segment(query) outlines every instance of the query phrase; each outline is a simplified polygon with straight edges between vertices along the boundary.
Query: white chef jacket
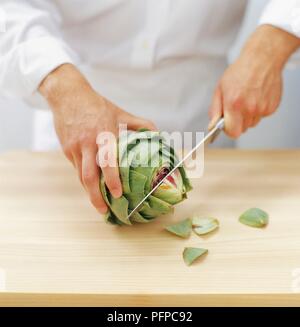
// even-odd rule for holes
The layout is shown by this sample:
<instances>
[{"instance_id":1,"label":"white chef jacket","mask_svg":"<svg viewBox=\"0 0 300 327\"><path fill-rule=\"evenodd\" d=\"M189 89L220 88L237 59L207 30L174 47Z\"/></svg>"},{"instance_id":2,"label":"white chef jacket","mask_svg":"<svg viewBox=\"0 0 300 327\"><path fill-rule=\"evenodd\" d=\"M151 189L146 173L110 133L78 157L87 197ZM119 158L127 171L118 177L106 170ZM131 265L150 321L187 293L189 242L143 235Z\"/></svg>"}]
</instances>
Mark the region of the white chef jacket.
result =
<instances>
[{"instance_id":1,"label":"white chef jacket","mask_svg":"<svg viewBox=\"0 0 300 327\"><path fill-rule=\"evenodd\" d=\"M63 63L73 63L81 69L98 92L128 112L147 118L155 122L160 129L170 131L204 131L208 122L207 114L214 88L227 63L227 53L235 38L241 24L248 0L42 0L0 0L1 17L5 19L0 32L0 95L22 98L36 108L47 108L47 104L37 91L39 84L50 72ZM261 24L272 24L300 37L300 0L271 0L266 8L261 19ZM40 150L56 148L58 144L54 131L50 110L36 111L34 148ZM227 139L222 140L223 145L229 144Z\"/></svg>"}]
</instances>

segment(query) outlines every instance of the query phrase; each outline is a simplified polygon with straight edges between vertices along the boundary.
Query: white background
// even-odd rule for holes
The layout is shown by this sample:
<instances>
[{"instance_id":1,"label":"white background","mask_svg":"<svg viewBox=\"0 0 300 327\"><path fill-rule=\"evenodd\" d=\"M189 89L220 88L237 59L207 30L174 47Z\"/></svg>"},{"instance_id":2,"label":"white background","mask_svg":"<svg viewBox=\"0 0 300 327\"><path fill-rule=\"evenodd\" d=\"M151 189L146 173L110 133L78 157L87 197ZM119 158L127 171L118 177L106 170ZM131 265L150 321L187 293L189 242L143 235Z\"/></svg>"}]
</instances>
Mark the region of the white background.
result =
<instances>
[{"instance_id":1,"label":"white background","mask_svg":"<svg viewBox=\"0 0 300 327\"><path fill-rule=\"evenodd\" d=\"M300 147L300 132L299 128L300 120L300 68L292 70L286 70L284 74L285 84L284 95L282 103L277 113L270 118L266 119L256 128L250 131L238 141L238 146L244 148L283 148ZM0 98L0 152L9 150L29 148L31 143L32 121L33 111L18 101L9 101ZM261 11L267 0L251 0L244 24L236 44L230 56L231 60L236 57L243 42L255 27Z\"/></svg>"}]
</instances>

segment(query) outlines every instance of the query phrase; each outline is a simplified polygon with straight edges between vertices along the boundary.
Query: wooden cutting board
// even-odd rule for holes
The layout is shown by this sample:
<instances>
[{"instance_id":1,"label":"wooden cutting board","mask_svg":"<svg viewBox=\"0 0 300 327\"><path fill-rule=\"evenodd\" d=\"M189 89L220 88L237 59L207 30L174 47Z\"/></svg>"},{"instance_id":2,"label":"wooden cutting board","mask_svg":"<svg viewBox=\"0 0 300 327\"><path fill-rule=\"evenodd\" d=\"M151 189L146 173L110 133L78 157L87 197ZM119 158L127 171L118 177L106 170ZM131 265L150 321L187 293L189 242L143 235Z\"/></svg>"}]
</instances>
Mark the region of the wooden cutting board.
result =
<instances>
[{"instance_id":1,"label":"wooden cutting board","mask_svg":"<svg viewBox=\"0 0 300 327\"><path fill-rule=\"evenodd\" d=\"M24 152L7 154L0 156L0 305L66 305L149 306L170 305L210 306L219 305L300 305L300 151L269 151L211 150L206 153L205 176L193 181L194 189L189 195L189 199L176 207L175 214L162 217L151 224L120 228L105 224L97 212L91 207L72 167L60 153L35 154ZM217 217L221 224L219 231L205 237L193 236L187 240L177 238L164 231L164 226L194 214ZM270 225L264 229L256 229L239 224L238 217L243 211L255 205L270 213ZM182 259L182 252L185 246L197 246L207 248L210 252L195 265L187 268Z\"/></svg>"}]
</instances>

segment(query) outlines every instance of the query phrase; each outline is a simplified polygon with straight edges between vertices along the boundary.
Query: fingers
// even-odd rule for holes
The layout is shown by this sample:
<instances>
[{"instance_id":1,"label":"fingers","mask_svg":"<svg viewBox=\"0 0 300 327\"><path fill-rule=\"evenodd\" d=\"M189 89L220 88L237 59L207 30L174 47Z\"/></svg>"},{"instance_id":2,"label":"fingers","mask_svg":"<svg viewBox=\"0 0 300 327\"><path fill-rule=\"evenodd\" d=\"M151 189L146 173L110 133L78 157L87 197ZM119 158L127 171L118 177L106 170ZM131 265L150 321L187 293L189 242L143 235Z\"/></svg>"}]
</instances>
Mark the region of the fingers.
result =
<instances>
[{"instance_id":1,"label":"fingers","mask_svg":"<svg viewBox=\"0 0 300 327\"><path fill-rule=\"evenodd\" d=\"M118 198L122 196L122 185L120 179L118 164L117 153L117 140L113 133L107 133L106 134L102 134L101 139L101 146L98 142L99 147L98 156L97 160L100 167L104 176L105 183L114 198Z\"/></svg>"},{"instance_id":2,"label":"fingers","mask_svg":"<svg viewBox=\"0 0 300 327\"><path fill-rule=\"evenodd\" d=\"M218 87L215 92L213 98L211 106L209 112L210 122L208 128L210 130L215 126L218 121L222 116L222 110L223 112L222 103L222 94L220 88Z\"/></svg>"},{"instance_id":3,"label":"fingers","mask_svg":"<svg viewBox=\"0 0 300 327\"><path fill-rule=\"evenodd\" d=\"M242 133L244 129L244 119L241 111L232 109L231 107L225 107L224 110L225 125L224 130L226 134L230 137L234 139L238 138Z\"/></svg>"},{"instance_id":4,"label":"fingers","mask_svg":"<svg viewBox=\"0 0 300 327\"><path fill-rule=\"evenodd\" d=\"M255 116L257 117L253 117L252 120L250 127L252 127L252 128L257 126L259 123L261 119L259 116Z\"/></svg>"},{"instance_id":5,"label":"fingers","mask_svg":"<svg viewBox=\"0 0 300 327\"><path fill-rule=\"evenodd\" d=\"M105 214L108 208L102 196L99 186L99 182L100 170L96 163L97 149L96 147L94 148L87 148L83 150L82 155L82 175L81 179L85 188L89 195L91 202L94 206L101 214Z\"/></svg>"},{"instance_id":6,"label":"fingers","mask_svg":"<svg viewBox=\"0 0 300 327\"><path fill-rule=\"evenodd\" d=\"M77 151L72 154L73 160L73 164L78 173L78 176L82 185L84 185L82 178L82 156L81 151Z\"/></svg>"},{"instance_id":7,"label":"fingers","mask_svg":"<svg viewBox=\"0 0 300 327\"><path fill-rule=\"evenodd\" d=\"M134 115L129 115L129 118L128 116L127 121L128 129L133 130L137 130L143 128L144 128L155 131L157 130L157 128L154 123L148 120L138 117L132 116Z\"/></svg>"},{"instance_id":8,"label":"fingers","mask_svg":"<svg viewBox=\"0 0 300 327\"><path fill-rule=\"evenodd\" d=\"M224 101L225 132L228 136L235 139L239 137L243 133L244 133L250 128L257 126L261 119L264 115L263 105L256 104L254 99L250 99L245 96L241 96L237 97L230 97Z\"/></svg>"}]
</instances>

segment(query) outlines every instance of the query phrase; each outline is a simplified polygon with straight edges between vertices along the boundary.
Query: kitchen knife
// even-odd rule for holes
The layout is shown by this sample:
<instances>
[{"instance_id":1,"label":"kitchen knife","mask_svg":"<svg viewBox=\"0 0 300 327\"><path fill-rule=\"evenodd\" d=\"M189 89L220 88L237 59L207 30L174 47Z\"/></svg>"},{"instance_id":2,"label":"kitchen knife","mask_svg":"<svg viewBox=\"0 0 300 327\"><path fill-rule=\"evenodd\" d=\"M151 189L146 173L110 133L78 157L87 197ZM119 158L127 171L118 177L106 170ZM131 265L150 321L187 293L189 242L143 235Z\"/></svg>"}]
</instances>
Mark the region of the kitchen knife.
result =
<instances>
[{"instance_id":1,"label":"kitchen knife","mask_svg":"<svg viewBox=\"0 0 300 327\"><path fill-rule=\"evenodd\" d=\"M206 135L191 151L189 151L179 163L175 165L173 169L150 191L138 204L129 214L128 217L129 219L139 208L144 202L144 201L148 199L150 195L152 195L159 186L180 167L193 153L195 153L200 146L209 144L215 141L215 140L222 130L223 130L224 126L224 118L221 118L217 123Z\"/></svg>"}]
</instances>

